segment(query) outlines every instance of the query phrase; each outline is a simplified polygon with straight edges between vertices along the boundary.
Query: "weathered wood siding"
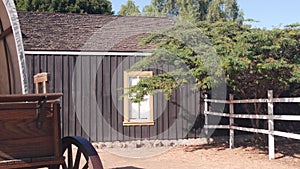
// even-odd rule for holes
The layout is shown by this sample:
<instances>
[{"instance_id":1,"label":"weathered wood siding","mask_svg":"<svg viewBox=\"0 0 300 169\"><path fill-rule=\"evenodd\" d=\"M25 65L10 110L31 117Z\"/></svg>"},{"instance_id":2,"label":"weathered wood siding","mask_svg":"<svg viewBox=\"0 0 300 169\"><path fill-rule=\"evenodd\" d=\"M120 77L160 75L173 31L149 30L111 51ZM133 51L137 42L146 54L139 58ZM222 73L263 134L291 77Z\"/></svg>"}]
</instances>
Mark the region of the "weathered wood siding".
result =
<instances>
[{"instance_id":1,"label":"weathered wood siding","mask_svg":"<svg viewBox=\"0 0 300 169\"><path fill-rule=\"evenodd\" d=\"M26 55L26 59L29 81L29 92L34 93L33 79L33 75L41 71L50 73L50 83L49 92L62 92L64 95L61 101L62 105L62 136L80 135L93 141L104 141L150 139L177 139L198 137L199 132L195 130L190 130L198 116L203 110L200 101L200 94L194 91L189 87L175 91L169 102L165 99L162 93L155 94L154 99L154 114L155 126L123 126L123 101L121 97L123 94L123 72L143 57L139 56L92 56L50 55ZM170 68L168 67L162 68L153 68L154 75ZM198 120L196 126L200 126Z\"/></svg>"}]
</instances>

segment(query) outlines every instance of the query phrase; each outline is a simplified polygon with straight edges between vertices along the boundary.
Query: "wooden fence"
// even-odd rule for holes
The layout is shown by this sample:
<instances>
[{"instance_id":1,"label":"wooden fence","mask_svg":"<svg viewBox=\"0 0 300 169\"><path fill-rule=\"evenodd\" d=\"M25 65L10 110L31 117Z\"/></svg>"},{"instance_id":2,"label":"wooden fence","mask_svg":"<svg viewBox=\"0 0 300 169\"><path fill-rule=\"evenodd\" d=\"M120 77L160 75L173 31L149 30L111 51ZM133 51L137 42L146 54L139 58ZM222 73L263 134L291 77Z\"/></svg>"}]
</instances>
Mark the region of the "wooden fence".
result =
<instances>
[{"instance_id":1,"label":"wooden fence","mask_svg":"<svg viewBox=\"0 0 300 169\"><path fill-rule=\"evenodd\" d=\"M230 149L234 147L234 130L237 130L249 132L267 134L268 136L268 146L269 158L270 160L275 158L275 143L274 136L278 136L300 140L300 134L290 133L289 132L277 131L274 130L274 120L296 121L300 121L300 115L274 115L274 103L300 103L300 97L294 98L273 98L273 91L269 90L268 93L268 98L264 99L256 99L238 100L234 100L233 94L232 96L231 94L229 100L220 100L208 99L206 94L204 101L205 101L204 105L205 125L205 133L207 134L209 129L230 129L229 145ZM234 114L234 104L250 104L252 103L263 103L267 104L268 115L247 114ZM268 129L262 129L243 127L236 126L234 123L234 118L247 119L260 119L268 121ZM229 117L229 125L208 125L208 115L225 117ZM226 113L209 111L209 103L216 103L229 104L229 113Z\"/></svg>"}]
</instances>

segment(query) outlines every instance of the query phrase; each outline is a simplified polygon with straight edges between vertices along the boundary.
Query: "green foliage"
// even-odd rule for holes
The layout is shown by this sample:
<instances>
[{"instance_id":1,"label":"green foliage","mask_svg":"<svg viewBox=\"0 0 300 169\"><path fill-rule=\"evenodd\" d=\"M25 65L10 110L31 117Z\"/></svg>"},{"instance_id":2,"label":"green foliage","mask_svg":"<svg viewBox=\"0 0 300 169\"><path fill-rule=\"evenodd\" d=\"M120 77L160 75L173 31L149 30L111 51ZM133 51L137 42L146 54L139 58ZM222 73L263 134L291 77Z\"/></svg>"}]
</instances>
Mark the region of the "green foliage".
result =
<instances>
[{"instance_id":1,"label":"green foliage","mask_svg":"<svg viewBox=\"0 0 300 169\"><path fill-rule=\"evenodd\" d=\"M211 22L222 21L235 21L240 20L240 22L243 18L242 17L243 14L240 11L236 0L213 0L209 3L207 13L207 20Z\"/></svg>"},{"instance_id":2,"label":"green foliage","mask_svg":"<svg viewBox=\"0 0 300 169\"><path fill-rule=\"evenodd\" d=\"M141 14L138 8L132 0L128 0L126 4L121 6L121 8L119 12L118 11L118 15L125 16L140 16Z\"/></svg>"},{"instance_id":3,"label":"green foliage","mask_svg":"<svg viewBox=\"0 0 300 169\"><path fill-rule=\"evenodd\" d=\"M151 3L151 4L145 6L143 10L143 14L146 16L157 16L157 17L161 16L165 16L163 12L165 6L166 0L152 0Z\"/></svg>"},{"instance_id":4,"label":"green foliage","mask_svg":"<svg viewBox=\"0 0 300 169\"><path fill-rule=\"evenodd\" d=\"M15 3L18 11L24 11L45 12L54 12L73 13L79 13L100 14L113 14L112 11L111 2L108 0L15 0Z\"/></svg>"},{"instance_id":5,"label":"green foliage","mask_svg":"<svg viewBox=\"0 0 300 169\"><path fill-rule=\"evenodd\" d=\"M167 74L159 74L159 75L148 78L142 78L137 85L133 86L130 89L129 87L128 93L132 94L132 98L131 96L130 99L132 102L140 102L142 101L144 96L149 94L150 93L154 93L157 91L163 91L166 96L168 100L172 94L172 89L180 87L178 83L176 83L176 79L171 74L165 73Z\"/></svg>"},{"instance_id":6,"label":"green foliage","mask_svg":"<svg viewBox=\"0 0 300 169\"><path fill-rule=\"evenodd\" d=\"M201 33L198 28L193 25L186 22L178 22L175 26L159 34L153 34L141 42L145 44L155 42L157 45L157 50L155 50L152 56L146 57L141 61L135 64L131 69L131 71L135 71L146 70L155 67L158 69L165 66L169 66L169 71L156 75L151 78L145 78L135 86L134 86L129 89L129 93L135 93L134 98L130 98L135 102L138 102L142 100L144 95L161 91L165 93L167 100L172 96L173 89L180 88L187 84L193 84L198 89L208 89L218 84L220 79L223 74L219 60L214 49L207 38L207 37L201 35Z\"/></svg>"},{"instance_id":7,"label":"green foliage","mask_svg":"<svg viewBox=\"0 0 300 169\"><path fill-rule=\"evenodd\" d=\"M210 24L199 24L204 33L210 38L219 55L222 59L222 67L226 73L227 83L235 92L240 94L245 98L263 98L267 90L271 89L274 90L274 95L278 96L283 92L289 89L291 83L298 83L300 78L299 73L300 56L299 52L300 48L300 29L296 28L290 28L269 30L259 29L254 29L246 25L241 26L236 22L218 22Z\"/></svg>"},{"instance_id":8,"label":"green foliage","mask_svg":"<svg viewBox=\"0 0 300 169\"><path fill-rule=\"evenodd\" d=\"M150 5L145 6L143 12L148 16L175 16L175 17L179 16L191 22L195 22L209 20L210 22L223 21L234 21L239 20L241 23L243 20L243 13L240 11L236 0L180 0L174 1L176 0L152 0Z\"/></svg>"},{"instance_id":9,"label":"green foliage","mask_svg":"<svg viewBox=\"0 0 300 169\"><path fill-rule=\"evenodd\" d=\"M185 24L179 24L172 28L161 34L155 34L143 40L143 43L157 43L157 48L152 57L148 57L143 60L134 66L133 69L145 70L151 64L166 64L173 68L171 71L155 76L151 79L145 80L142 85L138 84L136 87L132 88L131 92L140 92L144 94L148 94L156 90L164 91L168 98L170 97L174 88L179 88L188 83L195 83L197 89L209 89L217 85L221 80L223 72L227 84L236 95L236 97L251 98L264 98L267 90L273 89L275 98L283 92L288 90L292 84L298 84L300 80L300 32L299 25L291 25L283 29L277 29L269 30L252 28L248 25L242 25L237 21L219 21L212 23L208 21L199 22L198 26L188 26ZM217 55L219 57L212 57Z\"/></svg>"}]
</instances>

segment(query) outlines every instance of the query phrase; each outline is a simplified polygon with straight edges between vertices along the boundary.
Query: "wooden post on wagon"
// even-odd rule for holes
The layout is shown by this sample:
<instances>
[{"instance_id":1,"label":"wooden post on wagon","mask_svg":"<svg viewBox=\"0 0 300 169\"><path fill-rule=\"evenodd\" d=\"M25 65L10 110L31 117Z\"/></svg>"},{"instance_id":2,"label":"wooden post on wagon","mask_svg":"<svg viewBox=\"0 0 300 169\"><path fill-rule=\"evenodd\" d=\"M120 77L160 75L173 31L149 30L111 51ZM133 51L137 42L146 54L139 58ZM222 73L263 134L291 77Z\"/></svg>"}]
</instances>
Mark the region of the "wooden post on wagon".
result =
<instances>
[{"instance_id":1,"label":"wooden post on wagon","mask_svg":"<svg viewBox=\"0 0 300 169\"><path fill-rule=\"evenodd\" d=\"M39 93L40 85L42 85L42 87L43 93L47 93L48 84L49 80L49 74L45 72L41 72L43 73L39 73L35 75L34 74L34 79L35 89L36 87L35 93Z\"/></svg>"}]
</instances>

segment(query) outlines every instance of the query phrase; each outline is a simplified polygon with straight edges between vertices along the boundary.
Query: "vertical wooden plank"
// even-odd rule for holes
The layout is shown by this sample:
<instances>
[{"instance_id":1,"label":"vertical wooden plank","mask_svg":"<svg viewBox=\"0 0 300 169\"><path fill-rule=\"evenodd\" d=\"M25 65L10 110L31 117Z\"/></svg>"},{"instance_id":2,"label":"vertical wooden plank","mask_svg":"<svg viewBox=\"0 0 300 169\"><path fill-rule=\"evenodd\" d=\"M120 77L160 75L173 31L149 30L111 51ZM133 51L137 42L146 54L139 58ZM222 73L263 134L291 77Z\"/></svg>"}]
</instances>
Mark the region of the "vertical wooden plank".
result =
<instances>
[{"instance_id":1,"label":"vertical wooden plank","mask_svg":"<svg viewBox=\"0 0 300 169\"><path fill-rule=\"evenodd\" d=\"M129 126L129 135L130 139L129 137L130 140L135 140L136 138L136 127L134 126ZM132 65L133 66L136 62L136 58L133 56L129 56L129 63L130 67L129 67L130 69Z\"/></svg>"},{"instance_id":2,"label":"vertical wooden plank","mask_svg":"<svg viewBox=\"0 0 300 169\"><path fill-rule=\"evenodd\" d=\"M96 124L95 123L96 127L95 129L96 131L96 141L100 141L99 138L99 134L102 133L98 130L100 129L102 124L99 119L101 118L100 112L101 114L99 100L99 95L98 97L99 93L98 94L99 90L99 69L101 65L100 60L100 56L96 56L96 61L97 65L96 70L95 89L95 98L97 103L95 108L96 110L96 114L95 118Z\"/></svg>"},{"instance_id":3,"label":"vertical wooden plank","mask_svg":"<svg viewBox=\"0 0 300 169\"><path fill-rule=\"evenodd\" d=\"M148 141L149 137L149 134L150 126L141 126L141 130L140 139L143 140L147 139Z\"/></svg>"},{"instance_id":4,"label":"vertical wooden plank","mask_svg":"<svg viewBox=\"0 0 300 169\"><path fill-rule=\"evenodd\" d=\"M177 126L176 121L177 115L176 106L177 108L176 101L176 97L177 93L175 92L178 91L174 89L168 105L169 107L169 115L168 117L169 123L168 127L169 131L169 139L177 139L176 135L177 130Z\"/></svg>"},{"instance_id":5,"label":"vertical wooden plank","mask_svg":"<svg viewBox=\"0 0 300 169\"><path fill-rule=\"evenodd\" d=\"M184 89L183 88L179 88L181 89L178 89L177 100L178 105L177 110L178 111L177 114L177 134L178 139L182 139L183 137L183 113L184 115L183 108L183 104L184 100L183 97L183 93Z\"/></svg>"},{"instance_id":6,"label":"vertical wooden plank","mask_svg":"<svg viewBox=\"0 0 300 169\"><path fill-rule=\"evenodd\" d=\"M142 137L142 126L135 126L134 129L134 136L135 140L140 140ZM132 66L136 63L140 61L141 59L142 58L138 56L134 56L134 63L132 63Z\"/></svg>"},{"instance_id":7,"label":"vertical wooden plank","mask_svg":"<svg viewBox=\"0 0 300 169\"><path fill-rule=\"evenodd\" d=\"M55 87L54 92L59 93L60 93L64 90L62 90L63 82L63 78L62 78L63 76L62 59L63 56L61 55L59 56L53 56L54 60L54 64L55 62L53 69L53 73L54 73L52 77L54 78L52 79Z\"/></svg>"},{"instance_id":8,"label":"vertical wooden plank","mask_svg":"<svg viewBox=\"0 0 300 169\"><path fill-rule=\"evenodd\" d=\"M169 125L170 111L169 113L170 109L170 105L169 100L164 99L163 98L161 107L163 111L163 125L162 123L163 127L163 138L164 140L168 140L169 138ZM163 66L163 70L164 70L168 71L168 67L169 66L165 65ZM164 73L163 71L162 73Z\"/></svg>"},{"instance_id":9,"label":"vertical wooden plank","mask_svg":"<svg viewBox=\"0 0 300 169\"><path fill-rule=\"evenodd\" d=\"M25 56L26 62L27 71L28 81L28 93L34 93L33 80L33 78L30 78L34 76L34 55L27 55Z\"/></svg>"},{"instance_id":10,"label":"vertical wooden plank","mask_svg":"<svg viewBox=\"0 0 300 169\"><path fill-rule=\"evenodd\" d=\"M158 111L157 107L159 106L157 106L158 102L157 104L158 100L158 94L154 94L153 97L153 114L154 126L150 126L149 129L149 136L150 138L148 139L157 139L158 134L157 130L158 132L157 124L158 126L158 114L157 109ZM153 72L154 74L157 72Z\"/></svg>"},{"instance_id":11,"label":"vertical wooden plank","mask_svg":"<svg viewBox=\"0 0 300 169\"><path fill-rule=\"evenodd\" d=\"M141 132L140 136L142 140L146 139L150 139L150 130L151 126L142 126L141 128ZM140 56L139 59L139 61L145 58L142 56ZM152 111L154 107L154 106L152 103L153 108L152 106ZM154 110L153 113L154 115ZM153 119L154 121L154 116ZM152 73L154 73L153 71Z\"/></svg>"},{"instance_id":12,"label":"vertical wooden plank","mask_svg":"<svg viewBox=\"0 0 300 169\"><path fill-rule=\"evenodd\" d=\"M192 91L193 89L191 100L192 104L192 108L194 119L193 117L193 122L192 126L191 131L192 138L197 138L198 136L197 132L197 128L199 125L199 120L198 120L200 116L200 112L199 108L200 100L199 102L200 98L199 91L194 89L193 85L192 87Z\"/></svg>"},{"instance_id":13,"label":"vertical wooden plank","mask_svg":"<svg viewBox=\"0 0 300 169\"><path fill-rule=\"evenodd\" d=\"M53 92L56 93L61 93L63 90L63 82L64 80L62 74L63 76L63 69L62 64L63 66L62 60L63 56L61 55L55 55L57 56L52 56L54 59L53 71L52 80L50 76L50 81L53 81L53 83L55 87ZM65 109L64 102L64 96L60 99L61 111L63 114L64 111L64 107ZM60 119L62 120L61 123L61 133L65 134L63 128L65 127L63 122L62 124L63 119L63 115L61 114L59 115L61 116ZM49 57L50 56L45 56L45 65L47 65L47 61ZM52 91L47 91L50 92ZM51 74L50 75L51 77ZM49 86L48 87L49 89Z\"/></svg>"},{"instance_id":14,"label":"vertical wooden plank","mask_svg":"<svg viewBox=\"0 0 300 169\"><path fill-rule=\"evenodd\" d=\"M164 139L164 115L165 111L163 110L164 100L165 100L164 97L163 93L158 93L156 99L157 97L156 102L157 109L156 107L157 113L156 112L157 116L157 139L162 139L160 140ZM159 68L158 67L156 75L157 74L158 74L162 73L161 68Z\"/></svg>"},{"instance_id":15,"label":"vertical wooden plank","mask_svg":"<svg viewBox=\"0 0 300 169\"><path fill-rule=\"evenodd\" d=\"M268 113L269 117L268 122L268 128L269 132L268 137L269 156L269 160L275 159L275 147L274 132L274 128L273 111L274 107L272 99L273 99L273 92L274 91L270 90L268 92L268 100L269 98L268 105Z\"/></svg>"},{"instance_id":16,"label":"vertical wooden plank","mask_svg":"<svg viewBox=\"0 0 300 169\"><path fill-rule=\"evenodd\" d=\"M62 112L61 121L62 119L62 136L66 136L69 135L69 109L70 105L69 102L70 94L69 96L69 91L68 89L70 88L69 83L69 65L68 60L69 56L62 56L62 91L64 95L63 94L62 102L62 106L63 108L61 112Z\"/></svg>"},{"instance_id":17,"label":"vertical wooden plank","mask_svg":"<svg viewBox=\"0 0 300 169\"><path fill-rule=\"evenodd\" d=\"M149 139L150 135L150 127L152 126L141 126L140 129L141 130L136 132L140 132L139 135L136 136L142 140L147 139ZM137 62L141 61L143 58L142 56L139 56ZM152 104L153 107L152 107L153 113L154 115L154 111L153 109L154 109L154 105ZM153 72L152 72L153 74L155 73ZM153 119L154 121L154 116ZM144 71L146 71L145 69Z\"/></svg>"},{"instance_id":18,"label":"vertical wooden plank","mask_svg":"<svg viewBox=\"0 0 300 169\"><path fill-rule=\"evenodd\" d=\"M195 91L195 97L194 95L195 101L194 100L195 108L194 106L195 110L195 113L196 117L194 126L195 125L198 126L194 128L194 138L198 138L199 137L199 133L196 131L199 131L198 125L199 127L201 123L200 124L201 120L200 122L199 120L201 116L201 111L200 106L201 102L200 95L200 91L198 90Z\"/></svg>"},{"instance_id":19,"label":"vertical wooden plank","mask_svg":"<svg viewBox=\"0 0 300 169\"><path fill-rule=\"evenodd\" d=\"M193 88L191 84L188 84L187 87L187 116L188 114L187 119L187 130L186 128L187 134L187 138L194 138L194 134L192 130L191 129L194 124L194 121L196 118L194 107L195 103L193 102L195 101L193 97L194 95L193 89L191 88Z\"/></svg>"},{"instance_id":20,"label":"vertical wooden plank","mask_svg":"<svg viewBox=\"0 0 300 169\"><path fill-rule=\"evenodd\" d=\"M81 124L83 132L82 131L82 136L86 138L87 139L89 139L90 135L90 124L89 122L91 109L91 105L90 90L92 81L91 80L91 68L90 70L91 64L91 56L82 56L82 66L81 64L82 69L81 85L81 92L82 90L81 99Z\"/></svg>"},{"instance_id":21,"label":"vertical wooden plank","mask_svg":"<svg viewBox=\"0 0 300 169\"><path fill-rule=\"evenodd\" d=\"M41 61L40 59L41 66L40 64L39 72L41 71L46 72L50 74L50 80L48 84L49 84L49 88L48 88L50 93L54 93L55 91L55 66L56 68L55 61L55 57L57 56L51 55L48 59L45 56L41 56Z\"/></svg>"},{"instance_id":22,"label":"vertical wooden plank","mask_svg":"<svg viewBox=\"0 0 300 169\"><path fill-rule=\"evenodd\" d=\"M68 114L67 116L69 125L68 126L68 135L72 136L76 135L76 113L74 107L75 109L75 91L73 94L73 90L74 92L76 88L73 85L74 81L75 83L76 76L74 73L75 69L74 69L76 62L76 60L78 56L68 56L68 83L66 83L69 87L67 88L68 94L68 110L69 108Z\"/></svg>"},{"instance_id":23,"label":"vertical wooden plank","mask_svg":"<svg viewBox=\"0 0 300 169\"><path fill-rule=\"evenodd\" d=\"M116 73L117 73L117 92L116 90L117 96L116 95L118 111L117 113L118 123L118 129L117 127L118 135L118 140L124 140L124 135L123 118L124 106L123 99L120 99L120 98L123 94L123 90L120 89L124 88L123 86L124 78L123 74L124 70L123 61L123 56L119 56L118 59L118 65L119 67Z\"/></svg>"},{"instance_id":24,"label":"vertical wooden plank","mask_svg":"<svg viewBox=\"0 0 300 169\"><path fill-rule=\"evenodd\" d=\"M169 138L170 134L170 119L171 121L170 117L171 118L170 116L171 112L170 114L170 109L171 105L169 101L165 101L167 102L165 107L163 107L164 111L164 125L163 123L164 129L164 139L167 140L171 138Z\"/></svg>"},{"instance_id":25,"label":"vertical wooden plank","mask_svg":"<svg viewBox=\"0 0 300 169\"><path fill-rule=\"evenodd\" d=\"M103 86L103 111L104 115L103 115L105 122L106 120L107 125L104 125L103 131L104 135L104 141L111 141L112 131L111 126L110 126L112 122L111 115L111 100L110 91L111 87L110 74L111 67L110 69L111 64L110 62L110 58L105 56L103 59L103 82L102 80Z\"/></svg>"},{"instance_id":26,"label":"vertical wooden plank","mask_svg":"<svg viewBox=\"0 0 300 169\"><path fill-rule=\"evenodd\" d=\"M149 126L149 136L150 138L148 139L156 139L157 137L157 114L158 116L157 109L157 94L154 94L153 97L153 114L154 126Z\"/></svg>"},{"instance_id":27,"label":"vertical wooden plank","mask_svg":"<svg viewBox=\"0 0 300 169\"><path fill-rule=\"evenodd\" d=\"M104 64L102 58L103 60L103 56L99 56L98 58L97 56L97 61L99 65L97 73L96 88L96 94L98 111L97 116L97 141L104 141L104 124L105 118L104 120L103 102L103 66Z\"/></svg>"},{"instance_id":28,"label":"vertical wooden plank","mask_svg":"<svg viewBox=\"0 0 300 169\"><path fill-rule=\"evenodd\" d=\"M90 94L90 102L91 100L90 109L90 118L89 116L90 131L89 135L91 139L91 141L97 141L97 105L96 94L96 79L98 62L97 61L97 56L91 56L90 59L90 75L91 87L89 92Z\"/></svg>"},{"instance_id":29,"label":"vertical wooden plank","mask_svg":"<svg viewBox=\"0 0 300 169\"><path fill-rule=\"evenodd\" d=\"M27 77L32 80L31 86L32 85L33 85L33 76L38 73L39 73L40 69L39 71L40 67L40 57L39 55L35 55L33 58L33 63L32 67L33 65L33 70L32 75L31 77ZM32 93L35 93L35 86L33 86L33 89Z\"/></svg>"},{"instance_id":30,"label":"vertical wooden plank","mask_svg":"<svg viewBox=\"0 0 300 169\"><path fill-rule=\"evenodd\" d=\"M180 137L180 133L182 126L181 120L180 122L179 119L181 115L180 116L181 104L181 99L180 95L181 89L176 89L176 97L175 95L176 103L176 118L175 116L176 120L176 139L179 139Z\"/></svg>"},{"instance_id":31,"label":"vertical wooden plank","mask_svg":"<svg viewBox=\"0 0 300 169\"><path fill-rule=\"evenodd\" d=\"M111 121L112 135L111 137L112 141L118 140L118 131L117 133L118 127L118 117L117 104L112 100L116 100L119 98L115 98L113 99L112 91L116 92L118 83L117 81L119 80L113 81L113 79L112 79L114 74L116 70L118 65L117 62L118 57L116 56L110 56L111 61L110 74L110 80L111 84L109 92L111 103L110 102L111 110Z\"/></svg>"},{"instance_id":32,"label":"vertical wooden plank","mask_svg":"<svg viewBox=\"0 0 300 169\"><path fill-rule=\"evenodd\" d=\"M229 119L230 135L229 145L230 149L234 148L234 129L231 127L234 126L234 117L230 116ZM229 108L230 115L233 115L234 113L234 103L230 103ZM231 94L229 96L230 101L233 101L234 100L234 96L235 95Z\"/></svg>"},{"instance_id":33,"label":"vertical wooden plank","mask_svg":"<svg viewBox=\"0 0 300 169\"><path fill-rule=\"evenodd\" d=\"M49 74L48 69L48 63L47 65L48 61L48 58L52 58L56 57L52 55L51 56L47 55L49 56L45 55L41 55L39 56L40 60L39 58L40 65L40 69L39 67L38 73L43 72L48 72Z\"/></svg>"},{"instance_id":34,"label":"vertical wooden plank","mask_svg":"<svg viewBox=\"0 0 300 169\"><path fill-rule=\"evenodd\" d=\"M193 124L194 129L193 127L194 130L193 135L194 133L194 138L199 138L200 130L201 132L202 120L202 116L203 118L202 114L201 109L202 111L201 106L201 97L200 92L199 90L195 90L193 89L194 91L192 100L194 105L193 107L195 115L194 126Z\"/></svg>"},{"instance_id":35,"label":"vertical wooden plank","mask_svg":"<svg viewBox=\"0 0 300 169\"><path fill-rule=\"evenodd\" d=\"M183 117L182 119L183 123L182 128L183 126L182 131L182 138L186 139L188 136L188 130L187 132L188 126L188 116L187 118L188 114L188 89L187 85L185 85L182 91L182 97L183 101L182 108Z\"/></svg>"},{"instance_id":36,"label":"vertical wooden plank","mask_svg":"<svg viewBox=\"0 0 300 169\"><path fill-rule=\"evenodd\" d=\"M76 61L74 69L74 81L73 79L74 84L74 88L73 90L74 94L74 98L75 116L75 135L80 136L82 136L81 125L80 120L81 122L81 98L82 92L81 88L82 74L82 66L81 64L82 60L82 56L78 56L76 60Z\"/></svg>"},{"instance_id":37,"label":"vertical wooden plank","mask_svg":"<svg viewBox=\"0 0 300 169\"><path fill-rule=\"evenodd\" d=\"M123 78L123 82L122 83L123 87L125 87L124 84L125 79L124 78L124 71L128 70L130 67L130 56L124 56L124 61L122 65L123 66L123 70L122 74ZM123 126L124 140L130 140L130 126ZM123 107L123 119L124 117L124 111L125 111ZM123 105L124 103L124 98L123 100Z\"/></svg>"}]
</instances>

